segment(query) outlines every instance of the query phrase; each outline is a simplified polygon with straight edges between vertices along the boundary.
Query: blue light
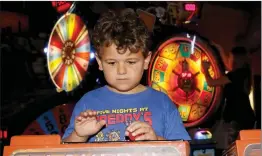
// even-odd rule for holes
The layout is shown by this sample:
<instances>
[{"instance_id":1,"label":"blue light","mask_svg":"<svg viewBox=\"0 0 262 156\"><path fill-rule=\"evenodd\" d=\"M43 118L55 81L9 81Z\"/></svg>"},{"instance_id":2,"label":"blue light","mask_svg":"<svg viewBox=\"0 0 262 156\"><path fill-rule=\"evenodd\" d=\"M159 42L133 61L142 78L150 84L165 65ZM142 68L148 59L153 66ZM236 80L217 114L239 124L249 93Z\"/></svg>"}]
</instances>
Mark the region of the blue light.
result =
<instances>
[{"instance_id":1,"label":"blue light","mask_svg":"<svg viewBox=\"0 0 262 156\"><path fill-rule=\"evenodd\" d=\"M90 59L91 59L95 58L95 54L94 53L90 53Z\"/></svg>"},{"instance_id":2,"label":"blue light","mask_svg":"<svg viewBox=\"0 0 262 156\"><path fill-rule=\"evenodd\" d=\"M47 53L48 49L46 46L44 49L44 53Z\"/></svg>"}]
</instances>

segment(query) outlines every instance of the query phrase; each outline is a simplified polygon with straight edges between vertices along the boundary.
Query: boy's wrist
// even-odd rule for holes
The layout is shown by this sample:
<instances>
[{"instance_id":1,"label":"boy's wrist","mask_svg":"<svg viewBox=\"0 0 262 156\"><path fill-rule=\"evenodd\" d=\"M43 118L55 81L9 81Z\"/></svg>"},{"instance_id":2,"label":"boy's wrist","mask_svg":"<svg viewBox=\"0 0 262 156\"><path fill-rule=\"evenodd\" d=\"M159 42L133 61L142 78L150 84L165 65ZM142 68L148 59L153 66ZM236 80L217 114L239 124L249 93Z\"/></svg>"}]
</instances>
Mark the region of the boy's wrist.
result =
<instances>
[{"instance_id":1,"label":"boy's wrist","mask_svg":"<svg viewBox=\"0 0 262 156\"><path fill-rule=\"evenodd\" d=\"M85 141L90 137L88 136L80 136L75 130L71 133L75 136L76 140L79 140L79 142Z\"/></svg>"}]
</instances>

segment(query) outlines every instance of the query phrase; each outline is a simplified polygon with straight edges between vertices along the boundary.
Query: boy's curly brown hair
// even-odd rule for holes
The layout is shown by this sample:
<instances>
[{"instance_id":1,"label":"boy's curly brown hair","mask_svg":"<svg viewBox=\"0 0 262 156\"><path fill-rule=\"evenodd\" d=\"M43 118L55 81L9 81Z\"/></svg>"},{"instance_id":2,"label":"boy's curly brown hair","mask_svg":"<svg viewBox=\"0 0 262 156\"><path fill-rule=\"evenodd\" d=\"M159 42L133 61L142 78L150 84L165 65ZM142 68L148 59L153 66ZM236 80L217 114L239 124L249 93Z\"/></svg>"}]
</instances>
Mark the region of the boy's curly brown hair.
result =
<instances>
[{"instance_id":1,"label":"boy's curly brown hair","mask_svg":"<svg viewBox=\"0 0 262 156\"><path fill-rule=\"evenodd\" d=\"M146 26L143 21L139 18L135 12L127 11L123 11L119 13L111 10L101 16L94 28L92 35L92 41L95 49L99 57L101 57L100 48L104 46L109 46L113 44L117 46L118 53L122 54L126 52L127 48L132 53L137 53L140 49L145 57L148 55L148 49L150 42L150 36Z\"/></svg>"}]
</instances>

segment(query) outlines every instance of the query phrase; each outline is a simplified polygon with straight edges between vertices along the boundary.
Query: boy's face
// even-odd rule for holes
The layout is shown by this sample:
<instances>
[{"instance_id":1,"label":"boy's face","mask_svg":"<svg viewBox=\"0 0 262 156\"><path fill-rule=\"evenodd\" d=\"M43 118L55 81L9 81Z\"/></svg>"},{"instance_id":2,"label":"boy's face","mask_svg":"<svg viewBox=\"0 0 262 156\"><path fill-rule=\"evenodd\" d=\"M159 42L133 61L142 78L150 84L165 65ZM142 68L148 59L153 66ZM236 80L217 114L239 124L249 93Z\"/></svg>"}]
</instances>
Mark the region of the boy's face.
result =
<instances>
[{"instance_id":1,"label":"boy's face","mask_svg":"<svg viewBox=\"0 0 262 156\"><path fill-rule=\"evenodd\" d=\"M104 47L100 48L100 57L96 56L97 61L99 66L99 68L104 74L106 80L109 85L114 91L122 93L130 93L135 90L139 86L144 70L148 69L149 61L150 63L151 53L145 58L142 53L141 51L136 53L132 53L128 50L123 54L119 54L117 48L115 44L112 44L112 45L108 47Z\"/></svg>"}]
</instances>

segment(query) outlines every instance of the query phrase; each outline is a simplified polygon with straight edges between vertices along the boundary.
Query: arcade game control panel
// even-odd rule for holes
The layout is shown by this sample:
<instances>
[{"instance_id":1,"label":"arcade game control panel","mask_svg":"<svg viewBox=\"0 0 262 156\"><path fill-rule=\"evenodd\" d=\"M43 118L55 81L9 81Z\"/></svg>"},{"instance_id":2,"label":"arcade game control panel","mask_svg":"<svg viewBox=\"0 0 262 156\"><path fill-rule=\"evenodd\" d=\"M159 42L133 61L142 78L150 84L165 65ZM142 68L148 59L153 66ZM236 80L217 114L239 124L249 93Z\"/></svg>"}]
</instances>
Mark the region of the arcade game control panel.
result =
<instances>
[{"instance_id":1,"label":"arcade game control panel","mask_svg":"<svg viewBox=\"0 0 262 156\"><path fill-rule=\"evenodd\" d=\"M62 143L60 135L24 135L20 136L15 136L11 138L10 146L4 146L4 156L32 156L30 155L45 156L105 156L166 156L188 156L190 151L189 144L187 141L155 141L133 142L112 142L90 143Z\"/></svg>"}]
</instances>

